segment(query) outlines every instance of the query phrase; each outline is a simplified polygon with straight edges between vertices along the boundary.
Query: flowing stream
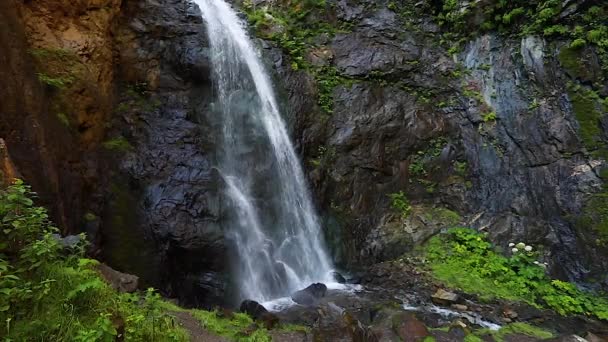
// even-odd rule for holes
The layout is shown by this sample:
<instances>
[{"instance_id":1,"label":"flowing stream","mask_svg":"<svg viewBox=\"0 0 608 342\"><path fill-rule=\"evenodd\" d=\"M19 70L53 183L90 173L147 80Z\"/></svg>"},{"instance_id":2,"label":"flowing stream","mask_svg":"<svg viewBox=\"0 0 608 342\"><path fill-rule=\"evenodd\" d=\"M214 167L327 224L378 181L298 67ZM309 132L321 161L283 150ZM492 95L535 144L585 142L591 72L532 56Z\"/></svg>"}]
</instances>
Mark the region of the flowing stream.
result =
<instances>
[{"instance_id":1,"label":"flowing stream","mask_svg":"<svg viewBox=\"0 0 608 342\"><path fill-rule=\"evenodd\" d=\"M283 121L270 79L252 42L246 32L246 25L239 18L234 10L224 0L192 0L200 7L208 32L214 84L217 94L217 99L215 115L221 116L222 138L218 145L218 167L225 182L225 193L229 207L226 231L238 255L233 266L241 297L263 302L288 295L315 282L330 282L332 264L326 250L318 218L313 207L303 172Z\"/></svg>"}]
</instances>

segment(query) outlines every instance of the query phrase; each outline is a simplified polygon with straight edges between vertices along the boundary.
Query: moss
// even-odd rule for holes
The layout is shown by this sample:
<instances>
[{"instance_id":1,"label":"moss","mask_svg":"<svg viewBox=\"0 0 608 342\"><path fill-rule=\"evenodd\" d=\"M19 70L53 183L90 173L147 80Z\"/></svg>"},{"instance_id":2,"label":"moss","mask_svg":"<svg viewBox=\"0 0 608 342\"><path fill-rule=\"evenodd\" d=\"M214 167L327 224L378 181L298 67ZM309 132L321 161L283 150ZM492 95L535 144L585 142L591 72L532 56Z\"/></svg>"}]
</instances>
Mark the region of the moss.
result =
<instances>
[{"instance_id":1,"label":"moss","mask_svg":"<svg viewBox=\"0 0 608 342\"><path fill-rule=\"evenodd\" d=\"M55 48L30 49L30 53L34 58L38 72L38 78L41 82L54 89L63 89L68 87L74 83L86 70L85 66L81 63L77 55L71 50Z\"/></svg>"},{"instance_id":2,"label":"moss","mask_svg":"<svg viewBox=\"0 0 608 342\"><path fill-rule=\"evenodd\" d=\"M600 112L598 102L599 98L597 94L593 91L580 86L568 85L567 90L573 109L575 115L579 124L579 132L585 146L588 150L602 153L605 148L605 142L601 140L602 133L600 125L600 121L603 114Z\"/></svg>"},{"instance_id":3,"label":"moss","mask_svg":"<svg viewBox=\"0 0 608 342\"><path fill-rule=\"evenodd\" d=\"M558 55L558 59L562 67L574 78L580 77L586 73L586 67L584 63L581 63L582 54L580 49L569 47L563 47L560 51Z\"/></svg>"},{"instance_id":4,"label":"moss","mask_svg":"<svg viewBox=\"0 0 608 342\"><path fill-rule=\"evenodd\" d=\"M98 218L95 214L91 212L87 212L84 216L84 220L88 222L96 221Z\"/></svg>"},{"instance_id":5,"label":"moss","mask_svg":"<svg viewBox=\"0 0 608 342\"><path fill-rule=\"evenodd\" d=\"M458 224L462 221L462 217L457 213L451 210L444 208L430 208L423 216L428 220L436 221L446 225L447 226L452 227Z\"/></svg>"},{"instance_id":6,"label":"moss","mask_svg":"<svg viewBox=\"0 0 608 342\"><path fill-rule=\"evenodd\" d=\"M102 146L106 149L114 151L123 151L121 152L129 151L133 149L133 146L129 143L127 139L121 136L120 136L113 138L106 141L102 143Z\"/></svg>"},{"instance_id":7,"label":"moss","mask_svg":"<svg viewBox=\"0 0 608 342\"><path fill-rule=\"evenodd\" d=\"M552 333L548 331L534 326L529 324L525 323L518 322L507 325L501 328L496 332L492 334L498 342L504 341L507 336L516 334L520 335L524 335L536 338L541 340L545 340L553 337Z\"/></svg>"},{"instance_id":8,"label":"moss","mask_svg":"<svg viewBox=\"0 0 608 342\"><path fill-rule=\"evenodd\" d=\"M58 112L60 113L57 113L57 118L60 122L60 123L66 127L70 127L70 121L66 113L62 112Z\"/></svg>"}]
</instances>

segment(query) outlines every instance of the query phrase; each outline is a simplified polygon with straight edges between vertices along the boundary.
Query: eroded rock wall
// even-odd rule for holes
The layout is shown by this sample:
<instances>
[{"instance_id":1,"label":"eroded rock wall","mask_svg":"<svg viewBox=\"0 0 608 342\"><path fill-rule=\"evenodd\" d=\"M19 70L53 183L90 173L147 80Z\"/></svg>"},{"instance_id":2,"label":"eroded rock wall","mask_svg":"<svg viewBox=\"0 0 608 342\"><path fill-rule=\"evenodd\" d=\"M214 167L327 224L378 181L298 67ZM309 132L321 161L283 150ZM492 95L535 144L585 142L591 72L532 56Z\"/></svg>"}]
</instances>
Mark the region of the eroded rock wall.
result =
<instances>
[{"instance_id":1,"label":"eroded rock wall","mask_svg":"<svg viewBox=\"0 0 608 342\"><path fill-rule=\"evenodd\" d=\"M113 93L113 45L111 35L113 21L120 9L120 1L81 1L75 2L57 0L39 1L18 1L8 0L2 2L2 63L0 70L2 74L0 136L5 139L8 150L20 174L40 194L42 203L50 208L54 219L64 232L79 232L85 224L85 214L96 209L95 189L99 180L97 174L96 150L105 133L105 126L111 113Z\"/></svg>"}]
</instances>

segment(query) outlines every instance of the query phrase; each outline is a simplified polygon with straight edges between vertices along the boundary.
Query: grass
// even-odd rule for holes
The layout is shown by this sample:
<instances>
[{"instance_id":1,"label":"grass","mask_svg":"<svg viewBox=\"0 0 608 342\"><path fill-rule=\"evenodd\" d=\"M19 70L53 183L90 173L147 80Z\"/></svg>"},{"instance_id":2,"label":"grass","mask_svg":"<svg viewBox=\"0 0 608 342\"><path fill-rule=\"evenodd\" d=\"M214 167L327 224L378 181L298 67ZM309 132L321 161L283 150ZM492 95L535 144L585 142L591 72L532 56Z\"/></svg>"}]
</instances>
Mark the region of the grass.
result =
<instances>
[{"instance_id":1,"label":"grass","mask_svg":"<svg viewBox=\"0 0 608 342\"><path fill-rule=\"evenodd\" d=\"M243 342L270 342L271 338L266 329L259 328L248 315L241 313L235 313L229 318L219 317L217 312L211 311L192 310L191 312L194 317L199 320L204 328L219 335L230 339L234 341Z\"/></svg>"},{"instance_id":2,"label":"grass","mask_svg":"<svg viewBox=\"0 0 608 342\"><path fill-rule=\"evenodd\" d=\"M533 263L539 259L540 253L533 251L526 252L521 248L510 256L505 256L494 251L493 246L486 240L485 236L467 228L455 228L442 235L433 237L425 247L428 265L434 277L448 286L469 293L478 294L483 299L499 298L527 303L536 307L549 308L562 315L573 315L578 314L592 316L602 320L608 320L608 299L600 294L598 295L581 291L574 284L549 278L542 265Z\"/></svg>"}]
</instances>

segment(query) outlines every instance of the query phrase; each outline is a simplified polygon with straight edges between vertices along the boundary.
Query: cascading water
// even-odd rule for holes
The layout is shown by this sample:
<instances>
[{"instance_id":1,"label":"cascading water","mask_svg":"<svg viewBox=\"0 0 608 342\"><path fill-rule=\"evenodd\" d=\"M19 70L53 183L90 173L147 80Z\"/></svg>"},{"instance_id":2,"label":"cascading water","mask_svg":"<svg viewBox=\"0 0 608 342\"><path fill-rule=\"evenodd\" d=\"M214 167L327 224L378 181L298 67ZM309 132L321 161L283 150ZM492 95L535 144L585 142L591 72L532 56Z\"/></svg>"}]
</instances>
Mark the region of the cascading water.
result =
<instances>
[{"instance_id":1,"label":"cascading water","mask_svg":"<svg viewBox=\"0 0 608 342\"><path fill-rule=\"evenodd\" d=\"M222 139L218 152L218 167L224 179L231 210L228 234L238 253L235 270L242 298L248 298L263 302L287 295L316 281L329 281L332 264L326 252L318 219L312 204L304 175L280 114L277 102L268 76L256 51L235 11L224 0L192 0L200 7L208 32L215 85L217 92L217 115L221 115L223 131Z\"/></svg>"}]
</instances>

